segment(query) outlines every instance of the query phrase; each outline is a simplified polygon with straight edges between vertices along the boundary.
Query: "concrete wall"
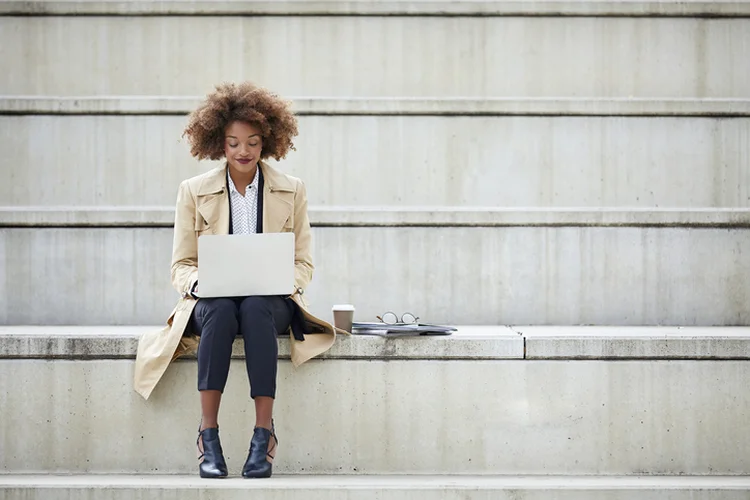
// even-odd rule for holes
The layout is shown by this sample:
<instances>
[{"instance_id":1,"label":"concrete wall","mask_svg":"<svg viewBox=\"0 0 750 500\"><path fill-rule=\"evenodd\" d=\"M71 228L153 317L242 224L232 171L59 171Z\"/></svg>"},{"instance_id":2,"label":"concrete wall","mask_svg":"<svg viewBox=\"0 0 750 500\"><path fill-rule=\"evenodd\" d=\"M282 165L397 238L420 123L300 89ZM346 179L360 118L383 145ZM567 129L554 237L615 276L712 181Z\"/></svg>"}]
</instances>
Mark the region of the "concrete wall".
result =
<instances>
[{"instance_id":1,"label":"concrete wall","mask_svg":"<svg viewBox=\"0 0 750 500\"><path fill-rule=\"evenodd\" d=\"M750 364L739 361L450 361L430 360L314 361L294 371L289 362L281 362L276 416L281 444L275 469L278 473L397 474L689 474L749 474L750 421L745 417L750 409ZM199 418L195 362L185 361L175 364L147 403L131 390L133 361L88 361L0 360L0 395L4 424L0 429L0 471L7 473L113 472L151 474L195 472L194 438ZM234 475L243 464L254 418L242 361L234 361L223 403L220 423L225 453Z\"/></svg>"},{"instance_id":2,"label":"concrete wall","mask_svg":"<svg viewBox=\"0 0 750 500\"><path fill-rule=\"evenodd\" d=\"M5 183L0 186L0 256L0 324L136 324L161 322L176 297L167 283L171 234L163 218L174 201L178 181L211 167L191 160L179 138L187 106L221 80L253 79L288 97L302 98L300 149L281 167L305 179L316 218L316 278L309 291L315 313L326 316L333 302L353 301L364 320L388 309L411 310L429 320L473 324L515 323L732 325L747 322L744 247L746 243L750 122L750 22L743 3L545 3L376 3L307 2L287 4L232 2L141 4L27 3L0 7L0 23L0 146ZM464 210L483 206L520 209L617 207L621 223L601 221L610 215L561 215L556 211L506 224ZM657 222L634 222L645 208L688 209L730 209L703 215L699 229L654 211ZM400 222L399 208L419 208L425 221ZM378 205L395 221L374 221L361 209ZM120 217L112 228L107 219L124 206L134 218ZM452 210L435 223L428 206ZM56 227L38 228L34 219L57 219ZM345 222L328 220L324 208L333 208ZM128 100L159 100L152 108ZM106 209L101 212L73 212L91 206Z\"/></svg>"},{"instance_id":3,"label":"concrete wall","mask_svg":"<svg viewBox=\"0 0 750 500\"><path fill-rule=\"evenodd\" d=\"M750 272L750 254L744 251L750 234L742 229L704 229L658 227L314 227L314 257L318 270L307 292L314 312L328 317L333 303L355 303L359 320L371 320L386 310L410 311L427 321L461 324L497 324L734 325L748 322L747 298L750 294L746 273ZM5 266L0 267L0 324L158 324L166 318L177 296L168 283L172 236L170 228L40 228L0 229L0 252Z\"/></svg>"},{"instance_id":4,"label":"concrete wall","mask_svg":"<svg viewBox=\"0 0 750 500\"><path fill-rule=\"evenodd\" d=\"M204 95L217 81L253 79L287 96L499 96L750 97L750 59L746 56L750 38L749 19L554 17L246 17L155 17L0 17L0 86L4 94L63 95Z\"/></svg>"},{"instance_id":5,"label":"concrete wall","mask_svg":"<svg viewBox=\"0 0 750 500\"><path fill-rule=\"evenodd\" d=\"M305 179L311 205L452 206L509 206L750 207L750 118L630 117L550 117L338 116L306 116L301 118L297 150L278 166ZM0 205L35 205L39 206L174 205L178 182L214 166L210 162L202 165L193 160L180 136L186 118L178 116L75 116L34 115L28 116L0 116L0 148L8 181L0 184Z\"/></svg>"}]
</instances>

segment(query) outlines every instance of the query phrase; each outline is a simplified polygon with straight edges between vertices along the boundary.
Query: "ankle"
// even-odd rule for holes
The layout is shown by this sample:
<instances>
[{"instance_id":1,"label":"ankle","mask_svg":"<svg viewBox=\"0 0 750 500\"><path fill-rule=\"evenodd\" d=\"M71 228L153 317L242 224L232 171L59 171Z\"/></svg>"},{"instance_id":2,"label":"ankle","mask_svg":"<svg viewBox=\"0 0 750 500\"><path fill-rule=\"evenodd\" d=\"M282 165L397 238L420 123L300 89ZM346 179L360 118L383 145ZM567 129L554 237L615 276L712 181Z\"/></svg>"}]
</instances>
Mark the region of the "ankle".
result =
<instances>
[{"instance_id":1,"label":"ankle","mask_svg":"<svg viewBox=\"0 0 750 500\"><path fill-rule=\"evenodd\" d=\"M272 431L272 420L265 421L260 421L256 420L255 427L258 428L262 428L267 430Z\"/></svg>"},{"instance_id":2,"label":"ankle","mask_svg":"<svg viewBox=\"0 0 750 500\"><path fill-rule=\"evenodd\" d=\"M200 427L200 431L211 428L218 428L218 424L216 421L210 422L209 421L201 423Z\"/></svg>"}]
</instances>

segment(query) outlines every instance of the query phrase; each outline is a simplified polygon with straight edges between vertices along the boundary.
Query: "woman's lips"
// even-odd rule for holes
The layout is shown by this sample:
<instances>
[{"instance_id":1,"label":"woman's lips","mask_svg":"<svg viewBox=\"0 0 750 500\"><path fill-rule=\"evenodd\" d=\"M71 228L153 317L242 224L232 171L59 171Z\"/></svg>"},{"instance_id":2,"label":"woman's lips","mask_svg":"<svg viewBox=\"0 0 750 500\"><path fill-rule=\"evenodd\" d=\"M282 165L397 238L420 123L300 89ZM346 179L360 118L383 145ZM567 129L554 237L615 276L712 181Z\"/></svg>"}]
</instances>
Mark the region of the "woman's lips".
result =
<instances>
[{"instance_id":1,"label":"woman's lips","mask_svg":"<svg viewBox=\"0 0 750 500\"><path fill-rule=\"evenodd\" d=\"M244 165L250 163L250 160L248 159L238 159L237 162Z\"/></svg>"}]
</instances>

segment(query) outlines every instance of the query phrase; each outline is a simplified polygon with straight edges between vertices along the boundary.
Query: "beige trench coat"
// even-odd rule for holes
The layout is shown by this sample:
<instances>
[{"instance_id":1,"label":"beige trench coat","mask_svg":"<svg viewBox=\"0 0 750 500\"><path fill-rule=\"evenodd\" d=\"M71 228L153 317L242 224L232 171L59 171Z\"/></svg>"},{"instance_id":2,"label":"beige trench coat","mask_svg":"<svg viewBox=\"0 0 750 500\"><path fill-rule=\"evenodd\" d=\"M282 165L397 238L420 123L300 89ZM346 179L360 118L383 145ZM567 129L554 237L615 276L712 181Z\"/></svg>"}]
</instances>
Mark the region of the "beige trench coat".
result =
<instances>
[{"instance_id":1,"label":"beige trench coat","mask_svg":"<svg viewBox=\"0 0 750 500\"><path fill-rule=\"evenodd\" d=\"M196 302L189 293L198 278L197 246L199 236L206 234L228 234L230 215L225 166L181 182L177 198L171 274L173 285L181 297L162 330L145 333L139 341L135 367L134 389L147 400L171 362L181 356L196 352L199 338L185 330ZM315 317L308 312L303 294L312 277L311 236L305 187L300 180L276 170L261 161L264 180L262 224L264 232L295 232L295 289L289 293L300 308L308 330L315 333L304 336L304 341L298 341L290 334L291 359L295 367L328 350L335 341L336 331L331 324Z\"/></svg>"}]
</instances>

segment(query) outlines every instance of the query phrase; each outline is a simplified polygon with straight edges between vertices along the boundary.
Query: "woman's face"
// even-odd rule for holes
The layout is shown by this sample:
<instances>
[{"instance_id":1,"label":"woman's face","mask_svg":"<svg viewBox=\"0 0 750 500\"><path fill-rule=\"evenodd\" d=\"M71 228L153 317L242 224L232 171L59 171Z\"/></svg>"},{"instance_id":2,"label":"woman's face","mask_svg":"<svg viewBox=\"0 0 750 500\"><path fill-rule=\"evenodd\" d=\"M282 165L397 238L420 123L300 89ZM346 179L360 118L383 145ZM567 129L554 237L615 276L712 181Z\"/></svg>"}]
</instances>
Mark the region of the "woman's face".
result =
<instances>
[{"instance_id":1,"label":"woman's face","mask_svg":"<svg viewBox=\"0 0 750 500\"><path fill-rule=\"evenodd\" d=\"M248 123L236 121L229 124L225 132L225 156L230 166L240 172L245 173L252 173L260 159L262 150L262 140L261 131L256 127Z\"/></svg>"}]
</instances>

